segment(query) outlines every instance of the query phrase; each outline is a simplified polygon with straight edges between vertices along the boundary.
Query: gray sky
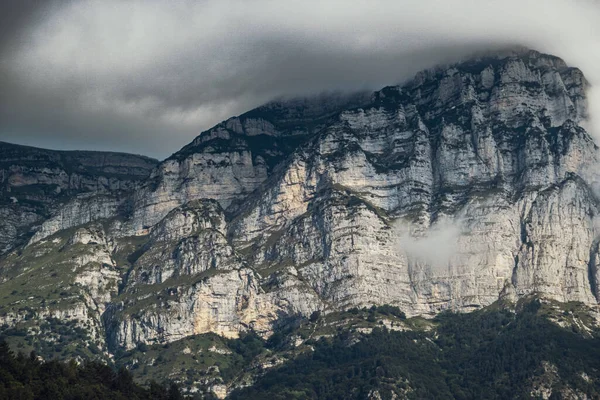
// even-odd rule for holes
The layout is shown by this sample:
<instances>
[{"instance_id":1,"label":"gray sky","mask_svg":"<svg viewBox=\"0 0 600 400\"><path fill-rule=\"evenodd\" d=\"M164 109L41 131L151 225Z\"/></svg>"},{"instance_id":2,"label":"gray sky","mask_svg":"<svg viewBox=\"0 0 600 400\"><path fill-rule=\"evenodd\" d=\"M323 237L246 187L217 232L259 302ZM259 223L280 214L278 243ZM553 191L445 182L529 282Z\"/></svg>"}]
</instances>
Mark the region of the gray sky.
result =
<instances>
[{"instance_id":1,"label":"gray sky","mask_svg":"<svg viewBox=\"0 0 600 400\"><path fill-rule=\"evenodd\" d=\"M128 1L124 0L74 1L0 0L0 140L51 148L113 150L132 152L163 158L182 147L202 131L224 119L243 112L276 97L300 95L336 90L376 89L408 79L419 70L443 62L457 61L474 52L515 45L522 45L562 57L570 64L581 68L593 85L600 85L600 6L597 0L467 0L273 1L257 0L235 1ZM600 97L593 91L591 110L599 110Z\"/></svg>"}]
</instances>

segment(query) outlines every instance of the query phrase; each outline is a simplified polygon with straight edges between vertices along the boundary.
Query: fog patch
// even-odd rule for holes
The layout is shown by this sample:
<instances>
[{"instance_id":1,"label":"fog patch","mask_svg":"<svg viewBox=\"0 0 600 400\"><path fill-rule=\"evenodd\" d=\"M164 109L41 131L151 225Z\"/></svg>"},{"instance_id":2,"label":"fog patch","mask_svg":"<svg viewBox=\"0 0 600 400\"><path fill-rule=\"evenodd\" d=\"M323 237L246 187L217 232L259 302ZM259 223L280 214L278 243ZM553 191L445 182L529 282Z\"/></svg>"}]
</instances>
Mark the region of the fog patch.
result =
<instances>
[{"instance_id":1,"label":"fog patch","mask_svg":"<svg viewBox=\"0 0 600 400\"><path fill-rule=\"evenodd\" d=\"M437 222L428 228L424 229L401 220L397 221L394 226L397 236L397 243L399 251L404 254L409 259L409 263L418 264L425 264L431 267L435 270L444 270L449 267L456 261L459 255L460 245L459 241L462 235L466 230L464 223L460 220L445 219Z\"/></svg>"}]
</instances>

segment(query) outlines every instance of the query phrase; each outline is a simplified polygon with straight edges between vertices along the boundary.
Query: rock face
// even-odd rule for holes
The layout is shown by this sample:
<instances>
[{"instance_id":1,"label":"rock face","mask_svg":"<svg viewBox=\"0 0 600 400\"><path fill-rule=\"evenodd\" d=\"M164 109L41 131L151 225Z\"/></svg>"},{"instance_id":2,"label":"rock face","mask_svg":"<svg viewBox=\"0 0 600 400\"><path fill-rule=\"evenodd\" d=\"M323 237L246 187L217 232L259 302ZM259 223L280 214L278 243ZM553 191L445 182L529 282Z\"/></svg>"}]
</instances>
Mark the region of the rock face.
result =
<instances>
[{"instance_id":1,"label":"rock face","mask_svg":"<svg viewBox=\"0 0 600 400\"><path fill-rule=\"evenodd\" d=\"M444 309L468 311L491 304L500 297L518 298L532 293L564 302L576 301L597 307L600 288L598 224L599 203L588 177L597 160L597 148L581 124L587 117L585 92L587 84L581 72L557 58L531 51L492 56L421 73L405 85L388 87L374 93L269 104L219 124L155 167L144 182L95 180L95 189L68 199L60 209L53 210L25 247L4 257L0 271L5 286L22 275L18 268L46 268L56 262L57 252L78 254L71 286L86 290L78 304L89 309L94 328L111 349L135 347L139 343L163 343L210 331L230 338L251 329L267 337L274 328L291 318L359 306L392 303L409 315L432 315ZM12 219L39 223L42 218L23 211ZM12 318L19 318L19 307L10 302L1 308ZM33 182L33 178L11 177L1 182ZM42 267L24 262L49 256ZM61 191L81 187L81 179L67 185ZM150 166L152 162L136 159L139 163Z\"/></svg>"},{"instance_id":2,"label":"rock face","mask_svg":"<svg viewBox=\"0 0 600 400\"><path fill-rule=\"evenodd\" d=\"M63 210L62 206L77 195L90 196L132 192L142 180L147 178L158 161L146 157L119 153L80 151L54 151L0 142L0 254L4 253L27 240L37 225L46 221L50 216L54 216L49 226L37 232L37 240L63 229L104 217L102 210L97 216L89 204L87 211L81 207L82 201L76 202L79 206L70 206L71 210ZM96 208L102 208L99 201L95 198ZM115 203L112 198L109 202Z\"/></svg>"},{"instance_id":3,"label":"rock face","mask_svg":"<svg viewBox=\"0 0 600 400\"><path fill-rule=\"evenodd\" d=\"M189 201L202 198L215 199L225 208L236 202L242 201L265 181L275 167L280 163L312 134L326 126L329 120L345 107L353 107L367 103L370 98L366 93L347 96L323 96L309 100L299 100L283 103L275 102L230 119L201 134L191 143L160 164L140 191L135 195L132 225L132 233L139 234L155 224L171 210Z\"/></svg>"},{"instance_id":4,"label":"rock face","mask_svg":"<svg viewBox=\"0 0 600 400\"><path fill-rule=\"evenodd\" d=\"M580 72L551 57L533 53L499 59L480 60L446 69L424 72L404 87L388 87L374 94L371 105L343 112L307 144L298 149L268 185L243 206L231 223L230 234L236 246L252 248L252 264L271 269L286 262L295 266L308 285L331 304L341 307L392 302L410 314L433 313L449 307L467 310L490 304L504 290L514 290L520 295L537 292L559 300L597 303L592 288L596 273L588 271L589 255L594 242L594 216L597 212L596 199L578 173L595 161L596 149L587 133L577 125L585 116L585 81ZM431 236L431 229L449 223L461 227L443 246L454 248L444 259L432 264L426 255L438 249L420 246L418 238ZM403 232L414 238L410 241L399 240Z\"/></svg>"}]
</instances>

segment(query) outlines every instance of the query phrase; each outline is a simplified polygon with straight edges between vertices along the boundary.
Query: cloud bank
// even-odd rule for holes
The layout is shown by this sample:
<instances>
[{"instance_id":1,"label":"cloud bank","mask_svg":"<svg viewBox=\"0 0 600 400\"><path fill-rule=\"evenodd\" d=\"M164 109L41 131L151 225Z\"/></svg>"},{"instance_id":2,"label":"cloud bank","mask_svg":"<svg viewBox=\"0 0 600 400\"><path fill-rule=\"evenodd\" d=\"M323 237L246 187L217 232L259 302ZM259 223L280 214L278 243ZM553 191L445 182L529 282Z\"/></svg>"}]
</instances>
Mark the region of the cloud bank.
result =
<instances>
[{"instance_id":1,"label":"cloud bank","mask_svg":"<svg viewBox=\"0 0 600 400\"><path fill-rule=\"evenodd\" d=\"M450 220L445 219L435 223L426 230L415 236L412 226L401 220L396 221L394 227L398 242L397 244L400 252L405 254L412 263L419 263L427 265L433 272L439 272L446 271L459 255L460 246L459 241L461 234L468 231L461 220Z\"/></svg>"},{"instance_id":2,"label":"cloud bank","mask_svg":"<svg viewBox=\"0 0 600 400\"><path fill-rule=\"evenodd\" d=\"M135 1L122 0L33 2L2 2L0 24L3 34L0 43L0 139L22 143L57 148L86 148L126 151L164 157L182 147L203 130L232 115L236 115L276 97L314 94L322 91L375 89L409 79L419 70L441 63L458 61L474 52L520 45L556 55L582 69L592 84L600 88L600 3L590 0L489 0L317 1ZM600 95L593 91L592 116L600 115Z\"/></svg>"}]
</instances>

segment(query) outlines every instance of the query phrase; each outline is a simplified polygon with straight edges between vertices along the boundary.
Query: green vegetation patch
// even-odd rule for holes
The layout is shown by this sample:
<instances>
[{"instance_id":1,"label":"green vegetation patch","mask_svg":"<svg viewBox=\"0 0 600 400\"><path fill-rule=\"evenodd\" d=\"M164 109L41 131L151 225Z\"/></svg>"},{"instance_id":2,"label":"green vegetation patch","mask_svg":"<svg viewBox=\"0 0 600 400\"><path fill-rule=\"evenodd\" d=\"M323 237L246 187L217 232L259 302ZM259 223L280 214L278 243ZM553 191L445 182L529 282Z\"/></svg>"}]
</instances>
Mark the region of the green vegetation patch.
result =
<instances>
[{"instance_id":1,"label":"green vegetation patch","mask_svg":"<svg viewBox=\"0 0 600 400\"><path fill-rule=\"evenodd\" d=\"M51 317L38 320L28 320L18 323L13 327L0 326L0 335L9 345L12 349L26 353L33 351L45 360L76 358L82 360L105 360L106 356L102 349L102 342L91 337L89 327L83 327L79 321L71 320L66 321Z\"/></svg>"},{"instance_id":2,"label":"green vegetation patch","mask_svg":"<svg viewBox=\"0 0 600 400\"><path fill-rule=\"evenodd\" d=\"M125 368L116 372L110 367L100 363L88 363L80 365L73 361L66 363L55 361L41 362L33 351L28 357L20 353L15 355L10 349L7 343L0 342L0 399L54 399L59 400L63 399L134 400L148 399L159 400L175 400L183 398L177 386L172 384L169 388L152 382L148 388L144 388L135 383L131 375Z\"/></svg>"},{"instance_id":3,"label":"green vegetation patch","mask_svg":"<svg viewBox=\"0 0 600 400\"><path fill-rule=\"evenodd\" d=\"M531 399L533 381L546 379L553 392L553 398L561 398L565 390L572 390L592 398L600 398L600 339L597 332L590 338L556 325L544 316L541 302L533 300L516 313L510 309L482 310L467 314L444 313L433 319L434 329L427 330L391 331L384 328L375 328L371 334L358 336L347 329L332 337L306 342L312 346L312 351L305 351L291 361L271 370L257 379L254 385L236 391L231 395L231 399L364 399L376 391L384 399L398 398L424 399ZM559 379L544 378L544 366L549 364L556 367Z\"/></svg>"},{"instance_id":4,"label":"green vegetation patch","mask_svg":"<svg viewBox=\"0 0 600 400\"><path fill-rule=\"evenodd\" d=\"M66 308L80 301L81 287L74 283L75 278L81 270L78 260L95 252L101 244L85 244L66 245L75 229L68 229L43 241L27 247L20 251L12 253L4 259L0 268L0 275L3 281L0 285L0 314L13 313L20 313L28 307L33 308ZM91 266L87 264L85 268Z\"/></svg>"}]
</instances>

